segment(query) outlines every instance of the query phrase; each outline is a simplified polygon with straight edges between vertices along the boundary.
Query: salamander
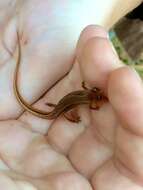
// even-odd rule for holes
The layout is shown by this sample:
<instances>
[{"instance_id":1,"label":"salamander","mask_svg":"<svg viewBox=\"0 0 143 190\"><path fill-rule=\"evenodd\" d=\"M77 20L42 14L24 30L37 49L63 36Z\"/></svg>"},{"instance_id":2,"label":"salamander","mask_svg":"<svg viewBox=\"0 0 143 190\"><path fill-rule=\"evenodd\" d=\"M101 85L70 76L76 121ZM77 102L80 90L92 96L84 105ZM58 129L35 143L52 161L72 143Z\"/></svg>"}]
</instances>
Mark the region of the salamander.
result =
<instances>
[{"instance_id":1,"label":"salamander","mask_svg":"<svg viewBox=\"0 0 143 190\"><path fill-rule=\"evenodd\" d=\"M82 82L82 84L83 90L79 90L71 92L64 96L57 104L57 105L50 103L45 103L49 106L53 106L53 110L49 112L43 111L33 107L23 98L19 91L18 84L18 75L20 67L21 55L21 47L20 42L19 35L17 32L18 50L18 56L15 70L13 86L14 86L14 91L16 98L21 106L27 111L38 117L51 120L58 118L59 116L63 114L67 119L73 122L79 122L80 120L79 116L70 112L73 114L66 114L71 110L79 105L81 105L85 104L89 105L90 109L93 109L98 110L101 106L103 104L108 100L101 90L95 87L90 89L86 87L84 82Z\"/></svg>"}]
</instances>

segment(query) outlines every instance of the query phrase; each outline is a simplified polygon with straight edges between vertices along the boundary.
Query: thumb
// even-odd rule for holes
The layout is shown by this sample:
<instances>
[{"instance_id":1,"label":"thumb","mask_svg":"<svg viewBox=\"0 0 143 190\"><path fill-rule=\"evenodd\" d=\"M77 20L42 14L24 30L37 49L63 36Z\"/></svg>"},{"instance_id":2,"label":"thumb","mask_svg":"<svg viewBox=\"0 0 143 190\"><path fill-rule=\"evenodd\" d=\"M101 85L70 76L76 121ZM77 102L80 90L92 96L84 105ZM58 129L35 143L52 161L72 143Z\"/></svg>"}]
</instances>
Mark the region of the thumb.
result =
<instances>
[{"instance_id":1,"label":"thumb","mask_svg":"<svg viewBox=\"0 0 143 190\"><path fill-rule=\"evenodd\" d=\"M125 173L125 175L129 176L134 179L139 180L143 179L143 169L142 171L143 165L143 130L142 125L143 127L143 119L142 115L143 111L143 87L142 82L136 71L128 67L123 67L118 69L117 69L112 72L109 78L108 85L108 91L109 99L119 119L120 125L117 129L116 138L116 145L115 160L120 170Z\"/></svg>"}]
</instances>

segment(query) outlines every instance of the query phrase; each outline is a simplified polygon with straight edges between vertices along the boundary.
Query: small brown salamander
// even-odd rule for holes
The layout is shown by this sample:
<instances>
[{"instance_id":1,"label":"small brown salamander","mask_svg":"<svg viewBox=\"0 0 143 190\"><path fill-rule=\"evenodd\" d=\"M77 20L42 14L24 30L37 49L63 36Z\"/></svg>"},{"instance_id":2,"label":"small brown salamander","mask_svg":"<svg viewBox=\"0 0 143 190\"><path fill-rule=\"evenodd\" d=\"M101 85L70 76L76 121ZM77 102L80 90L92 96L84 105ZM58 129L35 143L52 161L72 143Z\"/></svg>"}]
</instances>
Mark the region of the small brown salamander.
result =
<instances>
[{"instance_id":1,"label":"small brown salamander","mask_svg":"<svg viewBox=\"0 0 143 190\"><path fill-rule=\"evenodd\" d=\"M48 106L52 106L55 108L50 112L48 112L37 109L27 103L21 95L18 88L18 74L21 58L21 47L20 42L19 35L17 32L18 44L18 57L17 61L16 66L14 77L14 92L17 99L21 106L27 111L38 117L46 119L55 119L61 115L62 114L69 120L73 122L79 122L80 120L79 116L76 115L78 114L73 114L71 110L77 106L83 104L88 104L91 109L93 109L98 110L101 106L103 104L106 102L107 102L107 97L105 97L103 93L100 89L96 88L89 89L86 87L85 86L84 82L82 82L82 86L84 89L82 90L74 91L70 93L65 96L59 101L57 105L51 103L47 103ZM72 114L70 115L68 115L68 113L70 110Z\"/></svg>"}]
</instances>

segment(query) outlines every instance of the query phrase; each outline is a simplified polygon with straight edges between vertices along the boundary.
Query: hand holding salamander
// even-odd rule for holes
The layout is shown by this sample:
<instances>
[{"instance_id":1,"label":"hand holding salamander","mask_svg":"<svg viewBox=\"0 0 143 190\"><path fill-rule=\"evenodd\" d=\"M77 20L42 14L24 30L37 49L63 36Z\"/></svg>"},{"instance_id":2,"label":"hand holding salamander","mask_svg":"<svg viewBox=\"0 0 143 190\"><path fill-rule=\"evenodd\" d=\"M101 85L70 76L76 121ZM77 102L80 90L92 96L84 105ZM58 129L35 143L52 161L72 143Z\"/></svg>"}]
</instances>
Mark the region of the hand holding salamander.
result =
<instances>
[{"instance_id":1,"label":"hand holding salamander","mask_svg":"<svg viewBox=\"0 0 143 190\"><path fill-rule=\"evenodd\" d=\"M38 117L46 119L55 119L61 115L62 114L69 120L73 122L79 122L80 120L79 116L71 115L70 118L67 112L79 105L88 104L91 110L92 109L98 110L102 104L106 102L107 101L107 97L104 96L103 92L99 89L95 87L91 89L89 89L86 87L84 82L82 82L82 84L83 90L74 91L70 93L65 96L59 101L57 105L51 103L47 103L48 106L51 106L55 108L50 112L43 111L36 108L35 108L27 103L21 95L18 88L18 74L21 58L21 49L19 35L17 32L18 46L18 57L15 71L14 80L14 92L17 99L21 106L27 111Z\"/></svg>"}]
</instances>

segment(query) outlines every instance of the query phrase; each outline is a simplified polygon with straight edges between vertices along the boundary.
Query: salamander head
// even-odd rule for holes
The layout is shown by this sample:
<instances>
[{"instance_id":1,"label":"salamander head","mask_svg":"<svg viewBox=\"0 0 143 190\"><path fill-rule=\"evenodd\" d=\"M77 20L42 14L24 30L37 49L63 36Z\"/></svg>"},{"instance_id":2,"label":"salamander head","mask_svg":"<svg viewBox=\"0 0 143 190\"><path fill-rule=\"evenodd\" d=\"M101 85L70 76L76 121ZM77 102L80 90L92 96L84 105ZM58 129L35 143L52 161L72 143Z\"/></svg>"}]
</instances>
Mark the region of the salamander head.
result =
<instances>
[{"instance_id":1,"label":"salamander head","mask_svg":"<svg viewBox=\"0 0 143 190\"><path fill-rule=\"evenodd\" d=\"M108 101L108 98L103 94L103 90L102 92L101 90L97 88L94 88L90 90L89 95L89 99L92 101L100 102L103 103Z\"/></svg>"}]
</instances>

